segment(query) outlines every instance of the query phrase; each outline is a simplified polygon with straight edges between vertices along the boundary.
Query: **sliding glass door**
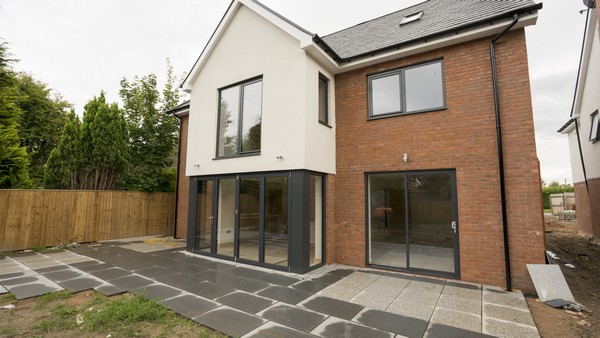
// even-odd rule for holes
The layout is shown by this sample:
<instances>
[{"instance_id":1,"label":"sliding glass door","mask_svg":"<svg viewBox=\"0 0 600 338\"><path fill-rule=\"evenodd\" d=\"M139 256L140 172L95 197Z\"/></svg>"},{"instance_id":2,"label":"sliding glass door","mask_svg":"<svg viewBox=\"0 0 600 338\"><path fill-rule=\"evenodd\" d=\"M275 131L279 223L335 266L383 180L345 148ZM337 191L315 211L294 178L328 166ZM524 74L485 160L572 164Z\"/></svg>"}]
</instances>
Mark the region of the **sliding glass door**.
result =
<instances>
[{"instance_id":1,"label":"sliding glass door","mask_svg":"<svg viewBox=\"0 0 600 338\"><path fill-rule=\"evenodd\" d=\"M459 270L457 209L456 200L455 175L454 171L427 171L423 172L391 173L376 173L367 175L368 226L368 255L370 264L413 270L431 271L435 274L458 276Z\"/></svg>"}]
</instances>

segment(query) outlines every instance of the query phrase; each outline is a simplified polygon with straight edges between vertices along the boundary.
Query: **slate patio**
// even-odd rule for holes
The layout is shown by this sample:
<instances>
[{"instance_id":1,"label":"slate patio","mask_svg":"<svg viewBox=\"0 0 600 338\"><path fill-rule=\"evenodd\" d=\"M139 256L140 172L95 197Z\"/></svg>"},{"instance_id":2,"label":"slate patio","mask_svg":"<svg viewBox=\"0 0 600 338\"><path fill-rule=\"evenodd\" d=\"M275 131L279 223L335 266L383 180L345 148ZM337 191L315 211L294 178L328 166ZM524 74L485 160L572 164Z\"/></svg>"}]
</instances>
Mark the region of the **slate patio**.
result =
<instances>
[{"instance_id":1,"label":"slate patio","mask_svg":"<svg viewBox=\"0 0 600 338\"><path fill-rule=\"evenodd\" d=\"M174 311L199 323L234 337L489 337L540 337L523 296L519 291L511 293L492 287L400 273L351 267L334 264L323 267L305 275L286 273L194 255L183 251L182 244L170 249L160 245L146 243L143 238L106 242L59 252L29 253L0 257L0 293L11 292L18 300L65 289L75 292L94 289L109 296L127 291L155 299Z\"/></svg>"}]
</instances>

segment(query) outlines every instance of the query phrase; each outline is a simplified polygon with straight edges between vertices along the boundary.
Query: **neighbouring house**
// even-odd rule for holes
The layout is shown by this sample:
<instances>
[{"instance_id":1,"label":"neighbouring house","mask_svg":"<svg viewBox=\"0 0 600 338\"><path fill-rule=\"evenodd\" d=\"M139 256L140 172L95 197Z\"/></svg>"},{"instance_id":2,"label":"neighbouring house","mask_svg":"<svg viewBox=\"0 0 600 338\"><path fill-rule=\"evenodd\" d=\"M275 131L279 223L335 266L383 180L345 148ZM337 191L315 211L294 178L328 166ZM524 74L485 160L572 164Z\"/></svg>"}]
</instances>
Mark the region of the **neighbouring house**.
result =
<instances>
[{"instance_id":1,"label":"neighbouring house","mask_svg":"<svg viewBox=\"0 0 600 338\"><path fill-rule=\"evenodd\" d=\"M520 289L533 289L525 264L544 263L544 231L539 166L536 154L524 27L535 24L541 5L529 0L485 1L427 1L322 37L304 29L255 0L233 1L182 86L190 95L190 102L172 111L182 122L176 237L187 238L187 249L195 253L302 274L324 264L335 263L405 271Z\"/></svg>"},{"instance_id":2,"label":"neighbouring house","mask_svg":"<svg viewBox=\"0 0 600 338\"><path fill-rule=\"evenodd\" d=\"M587 15L578 75L570 119L557 131L568 136L572 172L575 191L578 229L580 233L593 237L594 242L600 243L600 125L600 117L599 113L600 105L600 27L599 23L600 11L595 7L595 1L588 1L590 7L586 14Z\"/></svg>"}]
</instances>

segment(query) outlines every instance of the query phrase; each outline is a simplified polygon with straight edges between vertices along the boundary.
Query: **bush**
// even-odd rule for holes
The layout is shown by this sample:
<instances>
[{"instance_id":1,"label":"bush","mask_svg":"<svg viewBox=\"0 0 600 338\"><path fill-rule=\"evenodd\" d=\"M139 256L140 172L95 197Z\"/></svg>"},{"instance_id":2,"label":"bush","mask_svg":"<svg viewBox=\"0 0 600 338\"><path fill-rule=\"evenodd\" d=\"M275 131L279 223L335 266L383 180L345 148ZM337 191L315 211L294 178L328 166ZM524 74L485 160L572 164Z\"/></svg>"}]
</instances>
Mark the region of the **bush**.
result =
<instances>
[{"instance_id":1,"label":"bush","mask_svg":"<svg viewBox=\"0 0 600 338\"><path fill-rule=\"evenodd\" d=\"M542 188L543 200L543 209L551 209L550 198L550 194L557 194L567 192L574 192L574 187L569 184L560 185L556 180L549 185L543 184Z\"/></svg>"}]
</instances>

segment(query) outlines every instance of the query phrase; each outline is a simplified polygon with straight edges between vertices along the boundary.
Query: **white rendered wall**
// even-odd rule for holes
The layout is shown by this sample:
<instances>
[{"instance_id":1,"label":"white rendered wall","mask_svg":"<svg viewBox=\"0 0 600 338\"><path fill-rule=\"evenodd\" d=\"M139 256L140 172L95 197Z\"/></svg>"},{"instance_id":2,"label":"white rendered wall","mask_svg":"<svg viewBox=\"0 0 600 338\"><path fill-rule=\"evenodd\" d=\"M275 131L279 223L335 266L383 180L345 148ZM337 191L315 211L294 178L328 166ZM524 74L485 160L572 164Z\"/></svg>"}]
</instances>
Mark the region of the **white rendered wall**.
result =
<instances>
[{"instance_id":1,"label":"white rendered wall","mask_svg":"<svg viewBox=\"0 0 600 338\"><path fill-rule=\"evenodd\" d=\"M320 125L314 108L317 104L316 89L318 85L317 75L307 84L307 64L314 64L301 48L299 41L244 6L241 6L210 55L193 84L190 100L189 130L186 175L193 176L265 171L305 169L334 174L335 166L335 131ZM260 155L216 160L216 143L219 88L261 75L263 79L263 101ZM314 98L306 93L313 85L315 89ZM314 115L313 123L309 123L307 114ZM311 139L310 149L306 139ZM320 131L316 126L327 129Z\"/></svg>"},{"instance_id":2,"label":"white rendered wall","mask_svg":"<svg viewBox=\"0 0 600 338\"><path fill-rule=\"evenodd\" d=\"M600 141L592 144L589 140L591 121L590 115L595 111L600 109L600 37L597 29L594 26L593 31L592 43L586 78L585 82L581 84L583 91L581 106L579 113L579 126L581 146L584 155L587 178L590 179L600 177ZM575 133L575 128L569 134L570 153L573 178L574 183L581 182L584 180L578 143Z\"/></svg>"}]
</instances>

